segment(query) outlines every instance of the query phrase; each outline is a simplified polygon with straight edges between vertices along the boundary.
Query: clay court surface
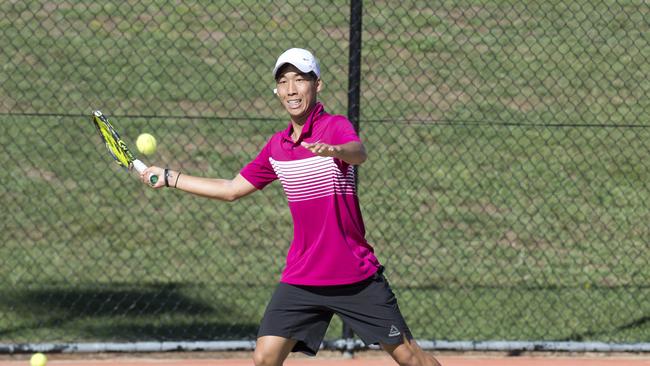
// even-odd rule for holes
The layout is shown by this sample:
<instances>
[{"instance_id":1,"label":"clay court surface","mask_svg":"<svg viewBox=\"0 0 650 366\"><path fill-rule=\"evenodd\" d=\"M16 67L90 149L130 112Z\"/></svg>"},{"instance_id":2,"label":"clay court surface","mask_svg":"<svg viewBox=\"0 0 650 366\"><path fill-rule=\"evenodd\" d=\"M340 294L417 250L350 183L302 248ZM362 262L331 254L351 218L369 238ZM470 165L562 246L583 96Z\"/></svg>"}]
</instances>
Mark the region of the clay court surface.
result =
<instances>
[{"instance_id":1,"label":"clay court surface","mask_svg":"<svg viewBox=\"0 0 650 366\"><path fill-rule=\"evenodd\" d=\"M444 366L594 366L650 366L650 354L538 354L534 353L515 356L499 353L469 353L465 354L451 353L433 353ZM61 354L49 355L48 366L152 366L156 365L167 366L249 366L253 365L251 353L245 352L231 353L177 353L143 354ZM354 358L343 358L339 352L321 353L315 358L300 356L291 356L284 364L288 366L323 366L327 365L338 366L378 366L397 365L391 359L385 356L380 352L361 352L356 354ZM0 355L0 366L29 366L29 355Z\"/></svg>"}]
</instances>

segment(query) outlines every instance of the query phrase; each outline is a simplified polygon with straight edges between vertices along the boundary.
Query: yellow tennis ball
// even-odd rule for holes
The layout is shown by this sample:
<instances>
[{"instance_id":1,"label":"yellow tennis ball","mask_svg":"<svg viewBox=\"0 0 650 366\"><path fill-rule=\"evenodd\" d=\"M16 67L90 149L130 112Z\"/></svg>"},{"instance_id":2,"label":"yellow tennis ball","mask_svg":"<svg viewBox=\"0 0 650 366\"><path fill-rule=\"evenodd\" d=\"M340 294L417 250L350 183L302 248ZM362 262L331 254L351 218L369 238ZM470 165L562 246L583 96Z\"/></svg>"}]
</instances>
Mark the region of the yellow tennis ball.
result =
<instances>
[{"instance_id":1,"label":"yellow tennis ball","mask_svg":"<svg viewBox=\"0 0 650 366\"><path fill-rule=\"evenodd\" d=\"M45 366L47 362L47 357L42 353L36 353L34 354L33 354L30 360L30 365L33 366Z\"/></svg>"},{"instance_id":2,"label":"yellow tennis ball","mask_svg":"<svg viewBox=\"0 0 650 366\"><path fill-rule=\"evenodd\" d=\"M157 145L156 140L151 134L145 133L141 133L138 137L136 141L136 146L139 151L143 154L148 155L155 153Z\"/></svg>"}]
</instances>

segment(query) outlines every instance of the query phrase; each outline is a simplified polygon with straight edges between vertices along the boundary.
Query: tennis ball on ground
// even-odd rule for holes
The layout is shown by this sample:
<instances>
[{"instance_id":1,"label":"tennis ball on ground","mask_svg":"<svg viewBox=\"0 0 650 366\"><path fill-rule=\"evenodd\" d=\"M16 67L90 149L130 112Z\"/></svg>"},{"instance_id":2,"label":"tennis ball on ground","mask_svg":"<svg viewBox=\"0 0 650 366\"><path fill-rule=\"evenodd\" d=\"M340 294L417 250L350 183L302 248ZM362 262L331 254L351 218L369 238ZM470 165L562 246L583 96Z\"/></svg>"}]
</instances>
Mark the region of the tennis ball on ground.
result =
<instances>
[{"instance_id":1,"label":"tennis ball on ground","mask_svg":"<svg viewBox=\"0 0 650 366\"><path fill-rule=\"evenodd\" d=\"M33 354L30 360L30 365L33 366L45 366L47 361L47 357L42 353L36 353L34 354Z\"/></svg>"},{"instance_id":2,"label":"tennis ball on ground","mask_svg":"<svg viewBox=\"0 0 650 366\"><path fill-rule=\"evenodd\" d=\"M155 153L157 145L156 140L151 134L145 133L141 133L138 137L136 141L136 146L139 151L143 154L148 155Z\"/></svg>"}]
</instances>

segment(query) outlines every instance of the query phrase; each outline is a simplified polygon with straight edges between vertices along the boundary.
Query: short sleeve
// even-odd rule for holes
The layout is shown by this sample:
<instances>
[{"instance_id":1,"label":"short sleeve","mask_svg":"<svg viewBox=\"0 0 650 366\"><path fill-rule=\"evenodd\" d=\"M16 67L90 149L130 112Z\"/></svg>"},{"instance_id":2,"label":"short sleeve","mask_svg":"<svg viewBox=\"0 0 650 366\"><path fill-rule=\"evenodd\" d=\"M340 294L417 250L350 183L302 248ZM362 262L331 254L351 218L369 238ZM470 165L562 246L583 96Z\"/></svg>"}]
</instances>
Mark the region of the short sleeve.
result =
<instances>
[{"instance_id":1,"label":"short sleeve","mask_svg":"<svg viewBox=\"0 0 650 366\"><path fill-rule=\"evenodd\" d=\"M267 142L267 143L254 160L253 160L242 169L240 173L243 177L259 190L263 189L267 185L277 179L277 176L274 171L269 160L270 156L270 146L272 139Z\"/></svg>"},{"instance_id":2,"label":"short sleeve","mask_svg":"<svg viewBox=\"0 0 650 366\"><path fill-rule=\"evenodd\" d=\"M346 118L342 116L338 116L334 120L335 131L334 131L332 144L339 145L351 142L361 142L361 141L354 128L351 122Z\"/></svg>"}]
</instances>

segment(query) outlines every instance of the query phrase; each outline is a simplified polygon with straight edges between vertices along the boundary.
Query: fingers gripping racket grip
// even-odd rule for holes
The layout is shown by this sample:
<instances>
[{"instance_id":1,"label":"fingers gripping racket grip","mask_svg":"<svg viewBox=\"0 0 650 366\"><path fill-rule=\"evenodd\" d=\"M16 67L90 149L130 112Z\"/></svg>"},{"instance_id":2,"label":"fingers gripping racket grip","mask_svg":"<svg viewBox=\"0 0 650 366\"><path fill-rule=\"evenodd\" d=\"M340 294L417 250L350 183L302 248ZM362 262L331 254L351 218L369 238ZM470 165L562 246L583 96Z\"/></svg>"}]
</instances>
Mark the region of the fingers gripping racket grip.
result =
<instances>
[{"instance_id":1,"label":"fingers gripping racket grip","mask_svg":"<svg viewBox=\"0 0 650 366\"><path fill-rule=\"evenodd\" d=\"M133 162L133 167L140 173L141 173L148 167L141 161L137 159L136 158ZM156 183L158 180L158 176L153 174L149 176L149 180L152 185Z\"/></svg>"}]
</instances>

